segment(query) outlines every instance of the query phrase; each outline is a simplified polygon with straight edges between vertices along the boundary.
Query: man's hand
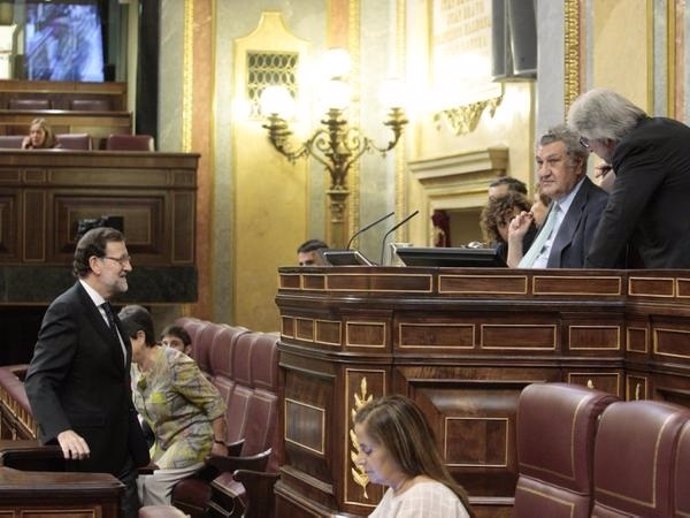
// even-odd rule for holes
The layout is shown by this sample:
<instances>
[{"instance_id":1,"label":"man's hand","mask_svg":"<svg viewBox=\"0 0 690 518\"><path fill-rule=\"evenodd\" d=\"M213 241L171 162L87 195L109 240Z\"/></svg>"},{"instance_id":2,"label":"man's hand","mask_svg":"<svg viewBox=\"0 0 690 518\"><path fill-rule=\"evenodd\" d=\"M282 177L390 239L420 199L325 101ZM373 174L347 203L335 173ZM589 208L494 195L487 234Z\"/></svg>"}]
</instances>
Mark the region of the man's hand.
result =
<instances>
[{"instance_id":1,"label":"man's hand","mask_svg":"<svg viewBox=\"0 0 690 518\"><path fill-rule=\"evenodd\" d=\"M64 459L82 460L81 459L89 458L90 452L89 446L82 437L72 430L66 430L57 435L57 440L63 452Z\"/></svg>"}]
</instances>

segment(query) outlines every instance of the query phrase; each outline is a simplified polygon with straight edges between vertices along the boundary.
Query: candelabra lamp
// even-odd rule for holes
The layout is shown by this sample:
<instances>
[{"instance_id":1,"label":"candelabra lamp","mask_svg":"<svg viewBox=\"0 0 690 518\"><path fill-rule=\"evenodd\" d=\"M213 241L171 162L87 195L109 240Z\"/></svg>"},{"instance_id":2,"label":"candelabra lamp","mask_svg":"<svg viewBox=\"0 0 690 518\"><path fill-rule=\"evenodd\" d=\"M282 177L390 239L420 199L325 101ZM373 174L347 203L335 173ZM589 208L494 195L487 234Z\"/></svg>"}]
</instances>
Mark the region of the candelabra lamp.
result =
<instances>
[{"instance_id":1,"label":"candelabra lamp","mask_svg":"<svg viewBox=\"0 0 690 518\"><path fill-rule=\"evenodd\" d=\"M349 124L344 115L345 108L347 101L342 93L347 90L341 79L335 79L330 82L330 88L339 94L327 96L331 99L338 99L329 102L329 106L317 129L303 143L295 143L285 114L294 100L286 88L279 86L270 86L264 89L261 98L261 110L267 120L263 127L268 130L269 140L275 149L293 163L301 158L312 157L324 166L330 176L330 186L326 192L329 198L329 224L326 237L332 247L344 247L346 240L347 199L349 194L347 183L348 173L353 164L365 153L376 151L383 155L394 148L402 135L404 126L408 123L402 108L398 106L391 107L384 125L389 127L392 133L390 142L380 147L360 129Z\"/></svg>"}]
</instances>

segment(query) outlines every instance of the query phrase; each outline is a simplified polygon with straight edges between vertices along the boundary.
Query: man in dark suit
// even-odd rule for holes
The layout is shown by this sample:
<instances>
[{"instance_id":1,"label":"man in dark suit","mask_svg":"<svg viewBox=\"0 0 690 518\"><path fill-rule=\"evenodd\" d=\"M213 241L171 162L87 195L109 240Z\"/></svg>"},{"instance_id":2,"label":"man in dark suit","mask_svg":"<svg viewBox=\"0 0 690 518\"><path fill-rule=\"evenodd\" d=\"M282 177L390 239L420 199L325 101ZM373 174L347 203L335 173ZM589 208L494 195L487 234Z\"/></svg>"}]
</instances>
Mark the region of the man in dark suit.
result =
<instances>
[{"instance_id":1,"label":"man in dark suit","mask_svg":"<svg viewBox=\"0 0 690 518\"><path fill-rule=\"evenodd\" d=\"M108 302L110 298L128 289L127 276L132 268L122 233L112 228L103 227L90 230L78 241L73 264L78 281L52 302L45 314L25 382L25 386L42 443L58 443L66 459L76 460L71 466L78 471L112 473L126 485L122 506L122 516L128 518L137 516L136 466L148 464L148 453L132 402L130 382L131 345L127 335L118 330L116 321Z\"/></svg>"},{"instance_id":2,"label":"man in dark suit","mask_svg":"<svg viewBox=\"0 0 690 518\"><path fill-rule=\"evenodd\" d=\"M588 152L580 145L578 134L561 125L548 130L540 139L536 154L540 191L552 200L546 219L529 250L523 253L522 240L533 218L530 212L523 212L514 218L509 225L508 265L512 267L529 268L582 268L601 215L609 196L601 189L593 184L586 175Z\"/></svg>"},{"instance_id":3,"label":"man in dark suit","mask_svg":"<svg viewBox=\"0 0 690 518\"><path fill-rule=\"evenodd\" d=\"M613 167L616 177L608 202L587 257L586 266L602 268L615 267L615 260L629 245L633 256L635 251L646 268L690 268L690 128L677 121L661 117L650 118L644 111L617 93L606 89L594 89L584 94L573 103L568 115L568 124L582 136L581 143Z\"/></svg>"}]
</instances>

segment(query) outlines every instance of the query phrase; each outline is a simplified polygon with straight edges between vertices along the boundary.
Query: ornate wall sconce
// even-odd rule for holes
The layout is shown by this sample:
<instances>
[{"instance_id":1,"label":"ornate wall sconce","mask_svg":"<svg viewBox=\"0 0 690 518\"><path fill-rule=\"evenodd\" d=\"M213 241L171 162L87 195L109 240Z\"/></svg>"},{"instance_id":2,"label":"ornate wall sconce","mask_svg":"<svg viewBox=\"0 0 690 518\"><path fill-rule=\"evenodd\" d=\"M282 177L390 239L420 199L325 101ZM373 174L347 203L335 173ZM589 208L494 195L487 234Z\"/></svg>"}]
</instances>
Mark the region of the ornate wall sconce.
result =
<instances>
[{"instance_id":1,"label":"ornate wall sconce","mask_svg":"<svg viewBox=\"0 0 690 518\"><path fill-rule=\"evenodd\" d=\"M349 87L343 78L347 72L339 71L333 73L324 93L326 101L327 111L318 128L302 143L294 143L291 138L292 133L289 128L288 118L294 112L295 100L286 88L278 85L266 87L262 92L260 102L262 115L267 119L263 127L268 130L269 139L274 148L293 163L298 159L312 157L324 166L330 175L330 185L328 190L330 215L326 238L332 247L344 247L346 240L345 233L346 229L347 199L349 192L347 186L347 175L352 165L366 152L377 151L383 155L394 148L402 135L404 126L408 123L401 105L397 100L393 102L384 125L389 127L392 133L392 138L385 146L379 146L362 132L360 128L349 125L344 113L350 102ZM336 60L343 58L336 54L344 52L340 49L332 49Z\"/></svg>"}]
</instances>

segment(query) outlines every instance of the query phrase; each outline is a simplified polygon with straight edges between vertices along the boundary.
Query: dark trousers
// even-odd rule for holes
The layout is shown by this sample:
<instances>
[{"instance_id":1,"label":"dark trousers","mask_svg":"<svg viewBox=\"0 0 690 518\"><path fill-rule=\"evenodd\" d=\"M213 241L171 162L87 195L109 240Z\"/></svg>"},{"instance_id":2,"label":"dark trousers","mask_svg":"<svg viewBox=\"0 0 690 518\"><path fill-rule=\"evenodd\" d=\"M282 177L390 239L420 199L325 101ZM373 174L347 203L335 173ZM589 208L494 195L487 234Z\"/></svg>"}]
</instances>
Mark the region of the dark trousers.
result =
<instances>
[{"instance_id":1,"label":"dark trousers","mask_svg":"<svg viewBox=\"0 0 690 518\"><path fill-rule=\"evenodd\" d=\"M117 477L125 486L125 489L121 501L121 509L120 514L121 518L137 518L140 505L138 496L137 481L138 472L131 457L129 455L125 465Z\"/></svg>"}]
</instances>

